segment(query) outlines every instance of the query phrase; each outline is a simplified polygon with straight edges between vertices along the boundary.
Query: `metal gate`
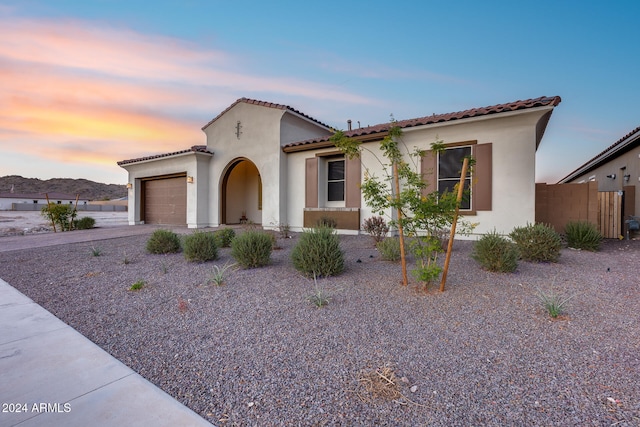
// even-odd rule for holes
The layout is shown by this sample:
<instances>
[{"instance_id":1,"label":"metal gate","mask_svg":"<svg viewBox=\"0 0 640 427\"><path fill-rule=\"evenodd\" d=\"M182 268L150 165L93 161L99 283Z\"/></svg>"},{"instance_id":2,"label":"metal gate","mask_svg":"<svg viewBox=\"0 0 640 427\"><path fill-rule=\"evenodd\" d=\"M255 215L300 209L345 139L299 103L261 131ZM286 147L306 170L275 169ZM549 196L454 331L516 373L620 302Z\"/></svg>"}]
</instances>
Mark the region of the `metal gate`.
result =
<instances>
[{"instance_id":1,"label":"metal gate","mask_svg":"<svg viewBox=\"0 0 640 427\"><path fill-rule=\"evenodd\" d=\"M599 214L598 219L599 231L604 238L618 238L624 234L624 222L622 221L623 213L623 192L613 191L615 192L598 192L598 198Z\"/></svg>"}]
</instances>

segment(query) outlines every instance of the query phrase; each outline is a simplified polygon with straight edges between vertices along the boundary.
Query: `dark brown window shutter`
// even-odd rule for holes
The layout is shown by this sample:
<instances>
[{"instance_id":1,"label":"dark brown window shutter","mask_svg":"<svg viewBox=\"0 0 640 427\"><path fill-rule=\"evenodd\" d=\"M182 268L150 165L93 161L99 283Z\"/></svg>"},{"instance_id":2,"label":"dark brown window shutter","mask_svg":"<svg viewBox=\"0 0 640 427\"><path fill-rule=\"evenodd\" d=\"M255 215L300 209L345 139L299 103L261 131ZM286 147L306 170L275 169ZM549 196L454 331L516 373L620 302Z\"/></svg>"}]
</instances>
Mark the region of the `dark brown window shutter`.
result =
<instances>
[{"instance_id":1,"label":"dark brown window shutter","mask_svg":"<svg viewBox=\"0 0 640 427\"><path fill-rule=\"evenodd\" d=\"M422 190L422 195L425 196L437 190L437 153L432 150L426 150L424 156L421 157L420 171L423 181L427 184L426 188Z\"/></svg>"},{"instance_id":2,"label":"dark brown window shutter","mask_svg":"<svg viewBox=\"0 0 640 427\"><path fill-rule=\"evenodd\" d=\"M476 162L474 170L472 189L472 208L477 211L488 211L492 210L492 143L473 145L473 156Z\"/></svg>"},{"instance_id":3,"label":"dark brown window shutter","mask_svg":"<svg viewBox=\"0 0 640 427\"><path fill-rule=\"evenodd\" d=\"M306 159L305 166L305 208L318 208L318 158L315 157Z\"/></svg>"},{"instance_id":4,"label":"dark brown window shutter","mask_svg":"<svg viewBox=\"0 0 640 427\"><path fill-rule=\"evenodd\" d=\"M350 208L361 208L361 191L360 187L361 181L361 161L359 157L351 159L345 159L346 166L345 177L345 207Z\"/></svg>"}]
</instances>

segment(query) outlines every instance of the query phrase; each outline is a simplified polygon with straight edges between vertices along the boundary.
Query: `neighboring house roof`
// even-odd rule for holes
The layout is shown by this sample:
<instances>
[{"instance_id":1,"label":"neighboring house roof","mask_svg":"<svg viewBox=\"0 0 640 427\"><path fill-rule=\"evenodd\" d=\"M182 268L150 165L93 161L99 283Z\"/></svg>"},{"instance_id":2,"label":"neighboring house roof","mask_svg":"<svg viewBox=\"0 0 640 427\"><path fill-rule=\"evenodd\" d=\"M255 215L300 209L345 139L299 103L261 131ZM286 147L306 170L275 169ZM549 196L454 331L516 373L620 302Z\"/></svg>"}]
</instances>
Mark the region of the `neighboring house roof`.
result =
<instances>
[{"instance_id":1,"label":"neighboring house roof","mask_svg":"<svg viewBox=\"0 0 640 427\"><path fill-rule=\"evenodd\" d=\"M250 99L244 97L239 99L232 104L204 126L202 128L203 131L235 106L240 103L244 103L283 110L287 111L304 118L322 126L328 129L332 129L331 127L289 106L285 105L277 104L258 100Z\"/></svg>"},{"instance_id":2,"label":"neighboring house roof","mask_svg":"<svg viewBox=\"0 0 640 427\"><path fill-rule=\"evenodd\" d=\"M120 161L116 163L121 166L128 164L157 159L179 155L191 152L205 153L213 155L213 152L207 150L207 145L195 145L187 149L183 150L169 153L155 155L133 159Z\"/></svg>"},{"instance_id":3,"label":"neighboring house roof","mask_svg":"<svg viewBox=\"0 0 640 427\"><path fill-rule=\"evenodd\" d=\"M572 172L557 182L560 183L566 183L612 160L632 149L640 146L640 127L637 127L600 153Z\"/></svg>"},{"instance_id":4,"label":"neighboring house roof","mask_svg":"<svg viewBox=\"0 0 640 427\"><path fill-rule=\"evenodd\" d=\"M404 129L405 128L440 123L494 114L547 106L556 106L562 101L558 95L553 97L542 97L485 107L471 109L458 112L427 116L418 118L398 121L393 124ZM386 133L392 125L390 122L381 124L345 131L345 136L352 137L359 137L374 136ZM284 151L295 151L307 149L318 148L322 146L329 145L330 136L286 144L283 148Z\"/></svg>"},{"instance_id":5,"label":"neighboring house roof","mask_svg":"<svg viewBox=\"0 0 640 427\"><path fill-rule=\"evenodd\" d=\"M35 200L38 199L46 199L47 194L50 200L58 200L62 199L67 200L75 200L77 195L72 195L63 193L53 192L47 193L0 193L0 198L23 199ZM84 198L79 198L79 200L89 200Z\"/></svg>"}]
</instances>

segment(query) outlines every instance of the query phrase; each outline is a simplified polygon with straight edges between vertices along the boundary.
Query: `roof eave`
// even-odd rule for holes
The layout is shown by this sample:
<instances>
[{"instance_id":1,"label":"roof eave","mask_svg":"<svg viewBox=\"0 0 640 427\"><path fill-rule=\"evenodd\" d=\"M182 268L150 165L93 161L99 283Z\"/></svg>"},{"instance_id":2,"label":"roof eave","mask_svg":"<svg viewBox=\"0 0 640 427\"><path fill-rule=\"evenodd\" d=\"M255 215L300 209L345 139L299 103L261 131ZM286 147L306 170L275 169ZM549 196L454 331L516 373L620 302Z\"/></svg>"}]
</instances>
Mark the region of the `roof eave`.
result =
<instances>
[{"instance_id":1,"label":"roof eave","mask_svg":"<svg viewBox=\"0 0 640 427\"><path fill-rule=\"evenodd\" d=\"M155 162L164 160L173 159L180 157L191 155L213 157L213 152L191 151L186 151L184 152L176 153L164 155L152 156L139 159L126 160L117 162L118 166L125 168L132 165L137 165L151 162Z\"/></svg>"},{"instance_id":2,"label":"roof eave","mask_svg":"<svg viewBox=\"0 0 640 427\"><path fill-rule=\"evenodd\" d=\"M590 160L557 182L558 184L567 183L595 169L610 160L616 157L616 154L625 149L632 144L640 139L640 127L635 132L611 147Z\"/></svg>"}]
</instances>

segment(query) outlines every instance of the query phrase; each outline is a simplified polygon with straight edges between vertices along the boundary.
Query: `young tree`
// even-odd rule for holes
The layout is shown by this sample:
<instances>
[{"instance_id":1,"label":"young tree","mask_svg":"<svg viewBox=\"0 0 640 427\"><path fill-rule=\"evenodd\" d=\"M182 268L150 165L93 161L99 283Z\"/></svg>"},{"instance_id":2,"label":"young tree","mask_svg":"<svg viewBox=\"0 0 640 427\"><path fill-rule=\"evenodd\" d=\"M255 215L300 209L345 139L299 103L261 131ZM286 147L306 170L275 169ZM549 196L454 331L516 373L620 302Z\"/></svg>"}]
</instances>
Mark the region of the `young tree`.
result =
<instances>
[{"instance_id":1,"label":"young tree","mask_svg":"<svg viewBox=\"0 0 640 427\"><path fill-rule=\"evenodd\" d=\"M337 131L330 140L349 158L360 157L363 150L368 152L382 165L383 177L378 177L364 164L364 180L361 186L361 190L366 203L377 214L382 215L393 209L396 213L396 218L391 219L390 224L397 227L400 240L403 281L403 285L407 285L405 236L411 237L410 246L415 256L417 265L413 272L414 276L426 285L434 281L440 275L441 269L436 263L438 255L443 250L440 236L444 230L450 229L456 217L457 199L457 191L440 193L436 189L427 193L427 185L419 169L420 159L426 152L417 148L411 152L402 139L402 130L392 118L388 134L381 141L379 147L385 161L381 160L374 152L365 147L358 141L345 135L343 131ZM431 144L431 150L442 152L445 146L441 140ZM461 220L460 232L467 233L472 229L473 225Z\"/></svg>"}]
</instances>

